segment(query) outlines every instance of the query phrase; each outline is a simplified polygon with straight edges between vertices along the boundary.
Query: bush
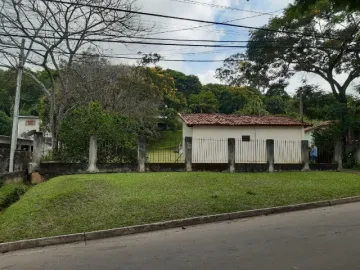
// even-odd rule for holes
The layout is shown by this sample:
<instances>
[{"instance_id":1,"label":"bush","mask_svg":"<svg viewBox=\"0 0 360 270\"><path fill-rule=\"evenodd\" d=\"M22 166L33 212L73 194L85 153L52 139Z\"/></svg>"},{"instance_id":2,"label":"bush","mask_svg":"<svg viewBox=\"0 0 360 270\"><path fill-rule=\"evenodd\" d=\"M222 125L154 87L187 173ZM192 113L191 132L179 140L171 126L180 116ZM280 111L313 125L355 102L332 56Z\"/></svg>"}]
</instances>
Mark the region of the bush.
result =
<instances>
[{"instance_id":1,"label":"bush","mask_svg":"<svg viewBox=\"0 0 360 270\"><path fill-rule=\"evenodd\" d=\"M137 139L139 132L139 123L134 120L122 115L106 111L97 103L92 102L87 106L81 106L77 108L62 122L59 134L59 138L63 145L62 149L55 157L63 161L72 162L87 162L89 150L89 142L90 136L97 136L99 148L98 153L98 162L129 162L136 161L137 153Z\"/></svg>"},{"instance_id":2,"label":"bush","mask_svg":"<svg viewBox=\"0 0 360 270\"><path fill-rule=\"evenodd\" d=\"M25 185L13 184L9 184L2 186L0 189L0 210L1 210L9 206L20 199L20 196L24 194L28 189L29 187Z\"/></svg>"}]
</instances>

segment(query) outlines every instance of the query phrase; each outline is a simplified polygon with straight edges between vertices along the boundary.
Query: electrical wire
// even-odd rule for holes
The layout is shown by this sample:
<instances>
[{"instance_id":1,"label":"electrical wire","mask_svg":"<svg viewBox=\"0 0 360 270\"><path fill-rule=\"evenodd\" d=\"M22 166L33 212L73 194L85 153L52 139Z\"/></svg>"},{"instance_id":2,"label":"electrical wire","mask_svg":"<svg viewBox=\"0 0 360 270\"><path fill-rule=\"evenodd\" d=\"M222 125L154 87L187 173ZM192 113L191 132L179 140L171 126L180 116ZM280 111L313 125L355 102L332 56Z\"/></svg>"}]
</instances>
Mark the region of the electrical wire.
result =
<instances>
[{"instance_id":1,"label":"electrical wire","mask_svg":"<svg viewBox=\"0 0 360 270\"><path fill-rule=\"evenodd\" d=\"M226 60L212 60L206 59L202 60L188 59L166 59L163 58L159 59L159 62L183 62L204 63L223 62ZM99 57L104 58L118 59L135 60L143 60L143 58L137 57L113 56L115 55L98 55ZM4 45L0 43L0 48L2 47L15 49L19 49L19 47L13 46ZM29 50L39 52L46 52L46 50L37 49L31 48L25 48L25 50ZM77 56L95 56L83 53L75 54ZM53 53L60 54L64 54L69 55L72 53L66 52L55 52ZM244 58L245 59L237 60L231 60L234 62L239 62L247 60Z\"/></svg>"},{"instance_id":2,"label":"electrical wire","mask_svg":"<svg viewBox=\"0 0 360 270\"><path fill-rule=\"evenodd\" d=\"M251 30L256 30L268 32L296 35L299 35L304 37L321 38L326 39L339 40L337 38L327 37L317 35L313 34L305 34L300 32L294 31L281 30L265 28L252 26L247 26L227 23L195 19L180 17L161 14L152 13L136 11L124 9L107 7L97 5L82 3L74 3L66 1L58 0L42 0L42 1L61 4L66 4L87 7L96 9L100 9L113 11L117 11L141 15L157 17L162 18L173 19L187 21L203 23L210 24L228 26L239 28L243 28ZM341 41L345 41L342 38Z\"/></svg>"},{"instance_id":3,"label":"electrical wire","mask_svg":"<svg viewBox=\"0 0 360 270\"><path fill-rule=\"evenodd\" d=\"M183 3L199 5L203 6L207 6L216 8L233 10L236 11L240 11L245 12L258 14L265 15L272 15L271 12L269 13L257 11L250 10L237 8L228 6L219 5L202 2L199 2L191 0L169 0L172 1L179 2ZM278 11L283 10L285 9L281 9Z\"/></svg>"},{"instance_id":4,"label":"electrical wire","mask_svg":"<svg viewBox=\"0 0 360 270\"><path fill-rule=\"evenodd\" d=\"M161 46L174 46L197 47L221 48L248 48L248 45L219 45L197 44L188 44L170 43L150 42L134 41L120 40L98 39L91 39L87 38L81 39L82 38L62 37L57 37L37 36L37 38L48 39L60 40L62 39L66 40L79 41L85 41L92 42L107 43L130 44L148 45ZM288 46L278 46L264 45L253 47L256 48L274 48L305 49L328 49L339 50L343 48L337 47L327 47L305 46L300 47ZM16 34L0 33L0 36L10 37L14 37L29 38L29 36Z\"/></svg>"}]
</instances>

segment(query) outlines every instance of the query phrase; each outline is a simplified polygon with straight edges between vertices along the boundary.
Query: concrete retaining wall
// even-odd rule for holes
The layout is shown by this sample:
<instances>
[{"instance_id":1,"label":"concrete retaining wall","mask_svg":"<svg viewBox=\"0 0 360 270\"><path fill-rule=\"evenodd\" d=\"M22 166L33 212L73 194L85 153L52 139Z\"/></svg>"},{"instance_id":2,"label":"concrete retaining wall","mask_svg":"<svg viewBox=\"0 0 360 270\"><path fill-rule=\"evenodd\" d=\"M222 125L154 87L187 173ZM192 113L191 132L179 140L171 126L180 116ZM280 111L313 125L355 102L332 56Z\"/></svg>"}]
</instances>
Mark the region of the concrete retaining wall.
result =
<instances>
[{"instance_id":1,"label":"concrete retaining wall","mask_svg":"<svg viewBox=\"0 0 360 270\"><path fill-rule=\"evenodd\" d=\"M0 174L0 186L2 186L4 184L10 184L27 183L28 181L28 176L26 171L19 171L21 172L16 172L10 173Z\"/></svg>"},{"instance_id":2,"label":"concrete retaining wall","mask_svg":"<svg viewBox=\"0 0 360 270\"><path fill-rule=\"evenodd\" d=\"M84 163L67 163L45 162L40 164L38 172L47 179L52 177L61 175L80 174L87 173L88 164ZM122 164L118 163L108 164L102 164L100 163L96 165L100 173L120 173L137 172L138 168L137 164ZM146 172L181 172L185 171L185 163L148 163L146 166ZM225 172L229 172L229 164L225 163L218 164L212 163L195 163L191 165L193 171L204 171ZM241 164L235 164L235 172L268 172L268 164L253 164L243 163ZM275 171L301 171L303 164L275 164L274 167ZM337 167L337 164L310 164L310 170L331 170L336 171Z\"/></svg>"}]
</instances>

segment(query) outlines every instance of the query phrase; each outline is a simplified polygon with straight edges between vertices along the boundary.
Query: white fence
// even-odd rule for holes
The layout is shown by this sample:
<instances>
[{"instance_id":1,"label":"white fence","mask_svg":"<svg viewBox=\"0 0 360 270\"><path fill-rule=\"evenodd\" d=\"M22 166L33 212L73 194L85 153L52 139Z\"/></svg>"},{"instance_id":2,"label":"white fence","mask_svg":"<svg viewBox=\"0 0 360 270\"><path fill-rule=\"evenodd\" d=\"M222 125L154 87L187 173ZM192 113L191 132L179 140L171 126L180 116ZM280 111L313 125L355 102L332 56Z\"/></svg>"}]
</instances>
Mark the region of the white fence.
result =
<instances>
[{"instance_id":1,"label":"white fence","mask_svg":"<svg viewBox=\"0 0 360 270\"><path fill-rule=\"evenodd\" d=\"M198 138L194 138L192 145L192 163L228 163L228 139ZM236 139L235 144L235 163L267 163L266 140L258 140L244 141ZM302 162L301 147L301 141L285 141L274 141L274 162L278 164L298 164Z\"/></svg>"},{"instance_id":2,"label":"white fence","mask_svg":"<svg viewBox=\"0 0 360 270\"><path fill-rule=\"evenodd\" d=\"M228 139L208 139L202 138L200 139L193 139L192 146L192 163L228 163Z\"/></svg>"},{"instance_id":3,"label":"white fence","mask_svg":"<svg viewBox=\"0 0 360 270\"><path fill-rule=\"evenodd\" d=\"M277 164L295 164L302 163L301 145L301 141L288 141L284 140L286 141L274 141L274 163Z\"/></svg>"},{"instance_id":4,"label":"white fence","mask_svg":"<svg viewBox=\"0 0 360 270\"><path fill-rule=\"evenodd\" d=\"M266 150L266 141L264 140L254 140L248 141L236 140L235 149L235 162L238 163L266 163L267 161Z\"/></svg>"}]
</instances>

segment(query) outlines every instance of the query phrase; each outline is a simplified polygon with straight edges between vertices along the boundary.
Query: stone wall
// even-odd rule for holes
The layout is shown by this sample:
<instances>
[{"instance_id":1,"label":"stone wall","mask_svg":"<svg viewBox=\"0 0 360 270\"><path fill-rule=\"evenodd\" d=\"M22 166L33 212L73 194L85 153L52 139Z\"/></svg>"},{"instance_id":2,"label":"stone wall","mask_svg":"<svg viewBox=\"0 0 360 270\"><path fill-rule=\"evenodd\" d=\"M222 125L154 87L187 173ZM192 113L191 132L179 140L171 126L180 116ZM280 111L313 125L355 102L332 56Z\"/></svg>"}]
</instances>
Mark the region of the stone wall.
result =
<instances>
[{"instance_id":1,"label":"stone wall","mask_svg":"<svg viewBox=\"0 0 360 270\"><path fill-rule=\"evenodd\" d=\"M24 183L28 183L28 176L26 171L18 171L20 172L16 172L10 173L0 174L0 186L2 186L4 184L13 184Z\"/></svg>"},{"instance_id":2,"label":"stone wall","mask_svg":"<svg viewBox=\"0 0 360 270\"><path fill-rule=\"evenodd\" d=\"M28 165L31 161L31 153L27 151L16 151L15 154L14 166L14 170L15 172L19 171L23 171L27 170ZM8 172L9 167L10 151L11 150L7 149L0 148L0 174Z\"/></svg>"}]
</instances>

